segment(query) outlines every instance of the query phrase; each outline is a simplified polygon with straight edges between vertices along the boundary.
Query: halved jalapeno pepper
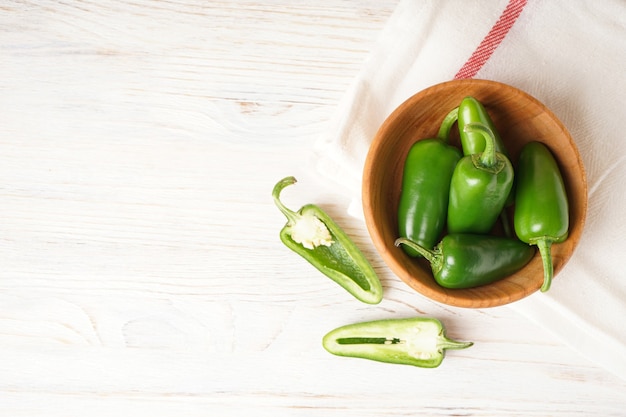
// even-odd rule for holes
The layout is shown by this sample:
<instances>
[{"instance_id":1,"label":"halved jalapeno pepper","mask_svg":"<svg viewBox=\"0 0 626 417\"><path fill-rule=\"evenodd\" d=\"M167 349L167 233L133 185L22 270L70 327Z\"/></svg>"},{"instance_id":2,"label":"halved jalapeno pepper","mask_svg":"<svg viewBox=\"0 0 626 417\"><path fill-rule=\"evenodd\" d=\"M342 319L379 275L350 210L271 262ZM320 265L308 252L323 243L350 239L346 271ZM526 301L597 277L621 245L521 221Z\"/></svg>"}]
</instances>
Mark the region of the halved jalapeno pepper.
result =
<instances>
[{"instance_id":1,"label":"halved jalapeno pepper","mask_svg":"<svg viewBox=\"0 0 626 417\"><path fill-rule=\"evenodd\" d=\"M280 193L286 187L296 182L295 177L286 177L277 183L274 188L272 194L275 204L288 219L287 223L280 232L280 239L290 249L301 256L321 272L341 286L360 301L370 304L376 304L381 302L383 294L382 285L374 269L353 241L321 208L313 204L304 205L297 213L289 209L280 201Z\"/></svg>"},{"instance_id":2,"label":"halved jalapeno pepper","mask_svg":"<svg viewBox=\"0 0 626 417\"><path fill-rule=\"evenodd\" d=\"M419 318L388 319L352 324L340 327L326 334L323 339L323 347L329 352L335 355L367 359L387 363L402 364L428 368L438 367L443 361L446 349L464 349L472 346L473 342L461 342L450 339L445 334L445 329L439 320L432 318Z\"/></svg>"}]
</instances>

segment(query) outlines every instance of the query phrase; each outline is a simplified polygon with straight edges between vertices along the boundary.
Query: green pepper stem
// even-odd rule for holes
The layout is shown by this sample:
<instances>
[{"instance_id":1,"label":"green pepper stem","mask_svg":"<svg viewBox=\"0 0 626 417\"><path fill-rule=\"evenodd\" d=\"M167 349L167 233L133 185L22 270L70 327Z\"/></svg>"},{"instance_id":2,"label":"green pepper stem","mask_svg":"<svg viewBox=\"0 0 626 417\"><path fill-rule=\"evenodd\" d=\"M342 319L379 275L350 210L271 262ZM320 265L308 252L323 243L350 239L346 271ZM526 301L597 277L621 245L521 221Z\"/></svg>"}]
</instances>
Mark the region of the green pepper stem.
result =
<instances>
[{"instance_id":1,"label":"green pepper stem","mask_svg":"<svg viewBox=\"0 0 626 417\"><path fill-rule=\"evenodd\" d=\"M300 217L300 215L286 207L280 200L280 195L283 189L290 185L294 185L297 181L296 178L292 176L288 176L279 181L274 187L272 192L272 196L276 205L279 209L288 219L288 223L292 225L297 222Z\"/></svg>"},{"instance_id":2,"label":"green pepper stem","mask_svg":"<svg viewBox=\"0 0 626 417\"><path fill-rule=\"evenodd\" d=\"M452 127L458 118L459 107L456 107L446 115L441 125L437 135L437 138L445 142L449 142L449 137Z\"/></svg>"},{"instance_id":3,"label":"green pepper stem","mask_svg":"<svg viewBox=\"0 0 626 417\"><path fill-rule=\"evenodd\" d=\"M497 163L495 142L496 140L493 132L488 126L481 123L468 123L464 128L465 133L477 133L482 134L485 140L485 149L481 154L479 159L482 165L488 167L493 167Z\"/></svg>"},{"instance_id":4,"label":"green pepper stem","mask_svg":"<svg viewBox=\"0 0 626 417\"><path fill-rule=\"evenodd\" d=\"M544 274L544 279L543 283L541 287L541 292L546 292L549 290L553 276L553 264L551 254L551 249L552 241L548 239L543 238L535 242L539 249L543 264Z\"/></svg>"},{"instance_id":5,"label":"green pepper stem","mask_svg":"<svg viewBox=\"0 0 626 417\"><path fill-rule=\"evenodd\" d=\"M403 244L416 251L417 252L432 264L439 262L439 258L436 253L436 252L428 249L407 238L402 237L395 240L394 245L398 247Z\"/></svg>"},{"instance_id":6,"label":"green pepper stem","mask_svg":"<svg viewBox=\"0 0 626 417\"><path fill-rule=\"evenodd\" d=\"M463 342L457 341L450 339L445 336L441 335L438 343L438 347L441 349L454 349L458 350L467 348L473 345L473 342Z\"/></svg>"}]
</instances>

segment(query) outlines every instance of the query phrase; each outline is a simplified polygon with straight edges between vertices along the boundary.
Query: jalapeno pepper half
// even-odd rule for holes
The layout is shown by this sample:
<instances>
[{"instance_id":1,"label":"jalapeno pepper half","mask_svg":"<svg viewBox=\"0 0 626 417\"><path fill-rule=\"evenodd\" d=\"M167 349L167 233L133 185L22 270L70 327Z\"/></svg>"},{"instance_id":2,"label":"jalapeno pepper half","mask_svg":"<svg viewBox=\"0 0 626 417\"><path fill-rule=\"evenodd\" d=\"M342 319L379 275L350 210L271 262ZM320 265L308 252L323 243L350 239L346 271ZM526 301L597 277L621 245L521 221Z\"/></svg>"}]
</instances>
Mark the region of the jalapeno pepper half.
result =
<instances>
[{"instance_id":1,"label":"jalapeno pepper half","mask_svg":"<svg viewBox=\"0 0 626 417\"><path fill-rule=\"evenodd\" d=\"M405 162L398 211L399 236L408 238L428 248L432 248L438 241L446 223L449 197L450 183L454 168L461 157L460 150L448 144L448 135L451 124L455 122L457 109L453 109L445 118L437 138L430 138L417 141L410 149ZM407 253L412 256L420 255L409 248L404 248Z\"/></svg>"},{"instance_id":2,"label":"jalapeno pepper half","mask_svg":"<svg viewBox=\"0 0 626 417\"><path fill-rule=\"evenodd\" d=\"M491 283L510 275L519 270L531 260L535 252L535 248L516 239L487 235L457 234L447 234L433 250L422 247L414 242L404 238L396 239L395 246L406 245L421 253L429 262L436 282L443 287L453 289L470 288Z\"/></svg>"},{"instance_id":3,"label":"jalapeno pepper half","mask_svg":"<svg viewBox=\"0 0 626 417\"><path fill-rule=\"evenodd\" d=\"M493 227L496 221L501 214L511 190L513 183L514 172L512 164L505 155L496 151L494 134L486 125L475 123L470 123L463 128L468 132L476 132L482 134L485 138L485 148L483 152L465 156L459 161L455 168L451 179L449 203L447 217L447 225L449 233L488 233Z\"/></svg>"},{"instance_id":4,"label":"jalapeno pepper half","mask_svg":"<svg viewBox=\"0 0 626 417\"><path fill-rule=\"evenodd\" d=\"M553 276L553 266L551 254L552 243L559 243L567 239L569 232L569 208L567 196L562 176L554 157L545 144L536 141L525 144L520 153L517 169L517 177L516 202L514 214L514 228L519 240L538 247L543 260L544 280L541 291L546 292L550 287Z\"/></svg>"},{"instance_id":5,"label":"jalapeno pepper half","mask_svg":"<svg viewBox=\"0 0 626 417\"><path fill-rule=\"evenodd\" d=\"M325 335L322 343L324 348L330 353L341 356L360 358L389 363L410 365L427 368L433 368L440 365L447 349L464 349L472 346L473 342L459 342L446 337L444 327L439 320L432 318L408 318L404 319L389 319L358 323L340 327Z\"/></svg>"},{"instance_id":6,"label":"jalapeno pepper half","mask_svg":"<svg viewBox=\"0 0 626 417\"><path fill-rule=\"evenodd\" d=\"M277 183L274 188L272 194L275 204L286 217L288 221L280 233L280 239L287 247L301 256L320 271L337 283L362 302L370 304L377 304L382 300L383 290L379 279L373 268L356 245L334 221L318 206L311 204L305 205L297 213L284 206L280 200L280 193L287 186L296 183L295 177L286 177Z\"/></svg>"}]
</instances>

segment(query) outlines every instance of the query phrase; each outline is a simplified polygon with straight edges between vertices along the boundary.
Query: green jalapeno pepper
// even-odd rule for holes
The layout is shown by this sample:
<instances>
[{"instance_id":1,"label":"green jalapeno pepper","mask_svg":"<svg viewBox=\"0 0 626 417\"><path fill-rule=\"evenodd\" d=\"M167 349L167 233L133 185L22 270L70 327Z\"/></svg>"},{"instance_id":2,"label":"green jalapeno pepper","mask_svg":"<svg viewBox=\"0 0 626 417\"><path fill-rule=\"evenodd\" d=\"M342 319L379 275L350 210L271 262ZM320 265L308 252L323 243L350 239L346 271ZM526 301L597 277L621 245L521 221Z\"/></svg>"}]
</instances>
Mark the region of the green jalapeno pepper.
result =
<instances>
[{"instance_id":1,"label":"green jalapeno pepper","mask_svg":"<svg viewBox=\"0 0 626 417\"><path fill-rule=\"evenodd\" d=\"M566 241L569 231L569 209L567 196L561 173L554 157L546 145L536 141L526 144L521 150L518 162L517 174L516 204L514 214L514 228L519 240L538 247L543 261L544 281L540 291L545 292L550 288L553 275L553 265L551 255L551 244Z\"/></svg>"},{"instance_id":2,"label":"green jalapeno pepper","mask_svg":"<svg viewBox=\"0 0 626 417\"><path fill-rule=\"evenodd\" d=\"M382 300L383 290L379 279L372 266L354 243L336 223L318 206L311 204L305 205L296 213L283 205L279 198L282 189L297 182L294 177L286 177L277 183L274 188L272 194L275 204L286 217L288 221L280 233L280 239L287 247L301 256L316 268L341 286L359 300L369 304L377 304Z\"/></svg>"},{"instance_id":3,"label":"green jalapeno pepper","mask_svg":"<svg viewBox=\"0 0 626 417\"><path fill-rule=\"evenodd\" d=\"M445 228L449 197L450 182L454 168L461 157L460 150L448 144L448 133L451 125L450 121L455 122L457 109L453 109L445 118L437 138L430 138L417 141L410 149L405 161L398 212L399 235L415 241L426 247L432 248L437 242ZM409 248L404 248L408 255L415 256L420 255Z\"/></svg>"},{"instance_id":4,"label":"green jalapeno pepper","mask_svg":"<svg viewBox=\"0 0 626 417\"><path fill-rule=\"evenodd\" d=\"M479 132L465 129L468 125L475 123L480 123L485 125L492 131L494 138L496 151L510 158L509 154L490 115L481 102L472 96L469 96L464 98L459 106L458 115L458 127L461 144L464 155L471 155L484 152L486 144L484 135ZM501 222L506 236L512 236L509 219L506 210L503 210L500 215ZM510 207L514 201L515 179L513 185L504 207Z\"/></svg>"},{"instance_id":5,"label":"green jalapeno pepper","mask_svg":"<svg viewBox=\"0 0 626 417\"><path fill-rule=\"evenodd\" d=\"M410 365L427 368L433 368L440 365L447 349L464 349L472 346L473 342L461 342L450 339L445 335L445 329L439 320L432 318L406 318L404 319L389 319L358 323L344 326L335 329L324 336L322 344L327 351L335 355L373 360L388 363Z\"/></svg>"},{"instance_id":6,"label":"green jalapeno pepper","mask_svg":"<svg viewBox=\"0 0 626 417\"><path fill-rule=\"evenodd\" d=\"M452 175L447 220L447 225L449 233L485 233L489 232L502 212L512 187L514 174L513 166L507 157L495 150L495 139L491 130L485 125L474 123L465 126L464 130L481 133L485 138L486 148L482 153L464 156L457 164Z\"/></svg>"},{"instance_id":7,"label":"green jalapeno pepper","mask_svg":"<svg viewBox=\"0 0 626 417\"><path fill-rule=\"evenodd\" d=\"M442 287L454 289L470 288L491 283L510 275L522 268L531 260L535 252L535 248L515 239L489 235L455 234L447 234L432 251L404 238L400 238L395 241L395 246L406 245L419 252L429 261L435 281Z\"/></svg>"}]
</instances>

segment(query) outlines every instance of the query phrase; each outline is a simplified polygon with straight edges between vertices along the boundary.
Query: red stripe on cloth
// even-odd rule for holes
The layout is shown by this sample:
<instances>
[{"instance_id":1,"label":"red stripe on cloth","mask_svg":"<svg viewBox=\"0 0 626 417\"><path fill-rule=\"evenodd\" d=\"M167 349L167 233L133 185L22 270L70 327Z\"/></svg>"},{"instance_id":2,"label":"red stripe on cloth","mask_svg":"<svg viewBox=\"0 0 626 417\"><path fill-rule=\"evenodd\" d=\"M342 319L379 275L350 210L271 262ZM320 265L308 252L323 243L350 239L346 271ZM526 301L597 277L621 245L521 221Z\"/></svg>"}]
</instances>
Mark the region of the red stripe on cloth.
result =
<instances>
[{"instance_id":1,"label":"red stripe on cloth","mask_svg":"<svg viewBox=\"0 0 626 417\"><path fill-rule=\"evenodd\" d=\"M458 72L453 79L462 79L474 77L491 56L496 49L500 44L519 16L528 0L510 0L498 20L491 29L468 60Z\"/></svg>"}]
</instances>

